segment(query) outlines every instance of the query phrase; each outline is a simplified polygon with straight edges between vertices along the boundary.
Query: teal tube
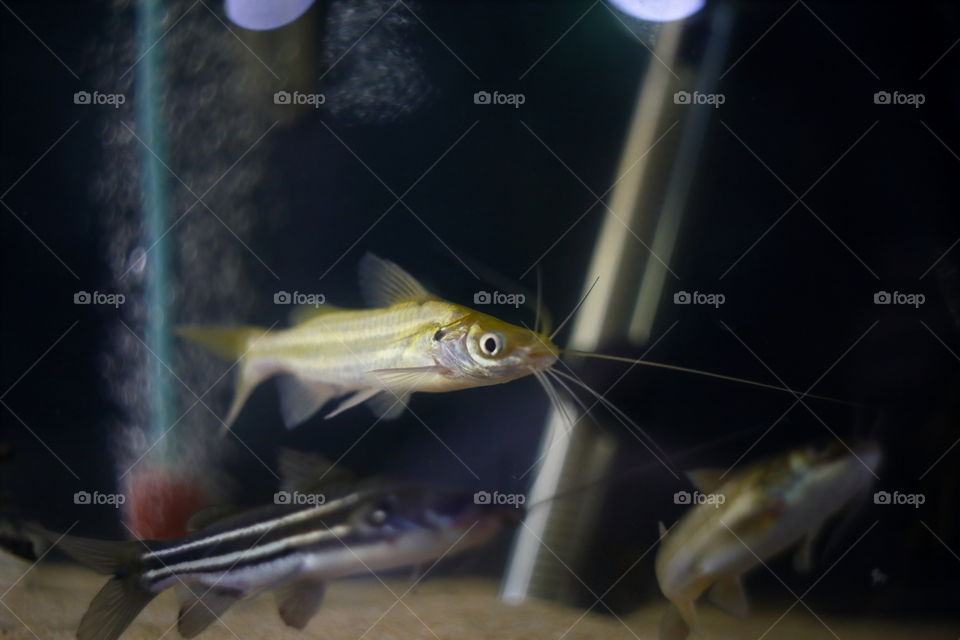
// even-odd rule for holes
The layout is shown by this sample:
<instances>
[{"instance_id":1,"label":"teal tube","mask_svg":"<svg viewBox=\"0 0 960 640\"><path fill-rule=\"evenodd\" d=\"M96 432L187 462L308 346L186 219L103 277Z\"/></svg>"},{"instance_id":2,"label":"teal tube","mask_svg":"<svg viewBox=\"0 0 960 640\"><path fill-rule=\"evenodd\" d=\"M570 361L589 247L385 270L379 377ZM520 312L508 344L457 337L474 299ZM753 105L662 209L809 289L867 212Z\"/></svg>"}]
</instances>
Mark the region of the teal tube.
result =
<instances>
[{"instance_id":1,"label":"teal tube","mask_svg":"<svg viewBox=\"0 0 960 640\"><path fill-rule=\"evenodd\" d=\"M149 356L147 399L151 441L162 436L173 424L172 398L170 373L167 368L172 363L172 342L169 328L171 312L170 259L169 220L169 196L167 188L167 150L164 135L162 109L164 91L162 65L164 44L161 38L162 0L137 0L137 42L140 59L136 69L136 92L135 115L138 134L146 145L141 154L141 184L144 227L144 246L153 248L146 254L146 343L153 354ZM171 450L167 437L157 447L162 456Z\"/></svg>"}]
</instances>

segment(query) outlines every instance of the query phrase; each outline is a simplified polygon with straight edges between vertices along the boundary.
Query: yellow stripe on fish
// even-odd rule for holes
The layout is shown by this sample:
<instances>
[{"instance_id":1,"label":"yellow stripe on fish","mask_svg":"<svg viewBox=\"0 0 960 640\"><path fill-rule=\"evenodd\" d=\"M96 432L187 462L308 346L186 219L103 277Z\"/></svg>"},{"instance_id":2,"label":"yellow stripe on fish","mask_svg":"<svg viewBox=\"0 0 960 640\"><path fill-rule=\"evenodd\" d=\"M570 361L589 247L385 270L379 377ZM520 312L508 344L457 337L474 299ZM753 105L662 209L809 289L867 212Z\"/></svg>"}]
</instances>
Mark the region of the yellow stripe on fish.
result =
<instances>
[{"instance_id":1,"label":"yellow stripe on fish","mask_svg":"<svg viewBox=\"0 0 960 640\"><path fill-rule=\"evenodd\" d=\"M327 418L366 401L382 419L400 416L413 392L442 392L503 383L552 367L560 353L549 337L437 297L429 293L415 278L393 263L368 254L360 262L360 282L365 296L374 308L351 310L325 306L299 315L300 322L287 329L273 331L257 327L180 327L177 333L204 346L225 359L239 361L235 396L224 422L226 429L232 425L253 389L269 377L280 376L281 409L288 428L303 422L333 399L346 396Z\"/></svg>"}]
</instances>

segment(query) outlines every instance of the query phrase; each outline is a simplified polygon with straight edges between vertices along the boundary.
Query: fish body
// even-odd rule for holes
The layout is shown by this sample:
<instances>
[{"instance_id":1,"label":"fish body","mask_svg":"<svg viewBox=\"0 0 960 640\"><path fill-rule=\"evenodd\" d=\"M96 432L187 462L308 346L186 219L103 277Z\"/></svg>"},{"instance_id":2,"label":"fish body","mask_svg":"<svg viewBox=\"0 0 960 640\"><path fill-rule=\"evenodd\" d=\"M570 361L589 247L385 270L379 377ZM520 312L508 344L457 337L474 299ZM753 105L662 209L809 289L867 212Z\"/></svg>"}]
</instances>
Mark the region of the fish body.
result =
<instances>
[{"instance_id":1,"label":"fish body","mask_svg":"<svg viewBox=\"0 0 960 640\"><path fill-rule=\"evenodd\" d=\"M560 352L549 337L466 307L436 298L397 265L368 254L361 263L361 283L367 297L376 308L350 310L323 306L301 315L293 327L274 331L253 327L180 327L179 334L206 346L225 359L238 361L239 374L234 399L224 423L229 428L252 390L269 377L280 376L281 407L286 424L291 427L304 421L332 399L348 396L327 418L366 401L384 419L399 416L413 392L444 392L504 383L553 366Z\"/></svg>"},{"instance_id":2,"label":"fish body","mask_svg":"<svg viewBox=\"0 0 960 640\"><path fill-rule=\"evenodd\" d=\"M881 453L875 445L868 445L852 452L829 447L825 452L805 448L759 462L720 481L720 472L706 471L691 473L691 478L703 493L723 498L703 502L692 508L671 531L664 532L655 562L657 579L661 590L671 603L661 626L661 640L681 640L697 627L695 601L707 591L714 604L737 615L746 615L748 607L741 580L743 574L770 558L802 541L795 564L801 571L809 567L813 541L825 522L870 486L874 469L880 464Z\"/></svg>"},{"instance_id":3,"label":"fish body","mask_svg":"<svg viewBox=\"0 0 960 640\"><path fill-rule=\"evenodd\" d=\"M505 508L474 504L473 495L417 484L388 487L377 481L317 505L273 505L217 519L208 526L178 540L112 542L49 534L63 551L94 569L113 575L91 604L78 629L79 640L112 640L119 637L151 599L169 587L176 587L180 596L179 632L185 637L194 637L223 615L234 602L270 589L275 590L281 617L290 627L303 628L319 608L327 580L420 564L482 544L494 536L505 519Z\"/></svg>"}]
</instances>

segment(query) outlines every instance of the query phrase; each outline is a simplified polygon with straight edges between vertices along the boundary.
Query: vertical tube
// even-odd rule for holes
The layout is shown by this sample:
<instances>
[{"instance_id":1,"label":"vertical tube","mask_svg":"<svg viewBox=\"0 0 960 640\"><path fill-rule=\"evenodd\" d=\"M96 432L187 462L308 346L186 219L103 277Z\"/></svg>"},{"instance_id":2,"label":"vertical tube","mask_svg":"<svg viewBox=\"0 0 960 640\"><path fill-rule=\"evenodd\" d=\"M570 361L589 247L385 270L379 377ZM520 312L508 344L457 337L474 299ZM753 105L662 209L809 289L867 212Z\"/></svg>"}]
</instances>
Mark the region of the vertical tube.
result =
<instances>
[{"instance_id":1,"label":"vertical tube","mask_svg":"<svg viewBox=\"0 0 960 640\"><path fill-rule=\"evenodd\" d=\"M170 375L165 366L171 360L171 341L169 329L171 300L170 273L169 210L166 169L167 151L163 127L163 46L161 27L163 8L161 0L139 0L137 4L137 42L140 59L136 69L137 88L135 110L136 128L145 145L141 151L142 181L141 185L144 227L144 246L153 248L146 254L146 343L154 355L148 357L149 367L148 400L149 430L153 438L159 438L173 422L171 402ZM165 447L167 437L161 440Z\"/></svg>"},{"instance_id":2,"label":"vertical tube","mask_svg":"<svg viewBox=\"0 0 960 640\"><path fill-rule=\"evenodd\" d=\"M635 237L626 227L639 229L642 225L643 186L650 167L650 150L656 142L660 123L672 90L672 74L668 67L676 60L683 22L663 24L657 38L656 48L644 76L615 179L620 179L611 196L610 209L605 215L585 280L584 293L598 277L596 285L574 318L570 342L570 348L594 351L603 340L627 334L629 313L615 313L610 311L635 285L640 263ZM557 532L567 523L583 521L572 514L581 515L587 506L568 499L561 504L547 500L531 513L518 531L500 596L506 602L523 602L530 594L550 597L564 590L556 588L557 579L567 578L566 569L558 570L557 565L570 563L555 558L551 551L559 555L566 550L554 549L551 539L569 539L586 530ZM549 414L539 453L541 460L528 500L533 505L560 492L566 478L583 480L578 461L612 445L582 421L572 428L553 407ZM613 456L611 452L600 457L609 463Z\"/></svg>"}]
</instances>

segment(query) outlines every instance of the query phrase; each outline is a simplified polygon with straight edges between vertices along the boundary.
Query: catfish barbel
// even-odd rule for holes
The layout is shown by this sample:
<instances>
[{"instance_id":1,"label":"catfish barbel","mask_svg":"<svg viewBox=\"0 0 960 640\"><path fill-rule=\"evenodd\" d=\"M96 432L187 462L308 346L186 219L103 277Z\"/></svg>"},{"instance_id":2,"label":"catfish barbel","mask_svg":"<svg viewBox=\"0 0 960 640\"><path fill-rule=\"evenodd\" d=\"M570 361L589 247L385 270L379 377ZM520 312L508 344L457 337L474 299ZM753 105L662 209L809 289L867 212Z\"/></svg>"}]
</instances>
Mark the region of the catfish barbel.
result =
<instances>
[{"instance_id":1,"label":"catfish barbel","mask_svg":"<svg viewBox=\"0 0 960 640\"><path fill-rule=\"evenodd\" d=\"M566 321L550 334L514 325L495 317L440 298L427 291L414 277L393 263L367 253L360 263L360 285L371 309L349 310L326 305L297 311L291 328L276 330L254 327L219 327L181 326L177 333L204 346L228 361L237 361L238 373L234 397L223 424L230 428L253 389L267 379L278 375L282 415L288 428L303 422L333 399L348 396L325 417L332 417L365 401L380 417L388 419L402 414L413 392L444 392L500 384L533 375L543 387L552 403L559 407L557 383L586 409L569 385L583 389L624 422L643 434L643 430L607 399L575 377L554 367L561 353L669 369L798 394L787 388L684 367L560 348L552 340ZM806 393L806 397L833 400Z\"/></svg>"}]
</instances>

